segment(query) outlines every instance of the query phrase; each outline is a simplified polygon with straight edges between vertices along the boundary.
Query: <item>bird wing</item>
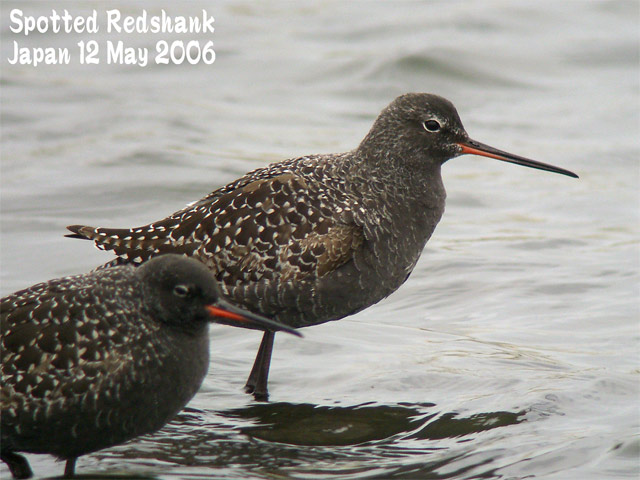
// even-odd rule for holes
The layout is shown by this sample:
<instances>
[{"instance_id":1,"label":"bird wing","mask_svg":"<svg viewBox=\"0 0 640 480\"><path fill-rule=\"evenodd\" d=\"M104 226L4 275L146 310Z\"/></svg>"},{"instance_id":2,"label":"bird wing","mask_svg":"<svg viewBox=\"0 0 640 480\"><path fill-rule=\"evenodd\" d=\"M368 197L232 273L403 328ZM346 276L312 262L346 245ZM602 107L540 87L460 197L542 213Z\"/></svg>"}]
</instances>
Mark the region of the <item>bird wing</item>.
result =
<instances>
[{"instance_id":1,"label":"bird wing","mask_svg":"<svg viewBox=\"0 0 640 480\"><path fill-rule=\"evenodd\" d=\"M279 283L294 279L307 279L323 277L352 259L355 251L364 243L364 232L345 213L349 208L345 200L343 208L336 208L336 201L328 202L324 191L318 186L311 188L301 176L289 172L271 177L238 183L234 190L226 187L198 202L162 220L139 228L125 229L98 228L75 225L67 228L75 234L69 236L93 240L98 248L113 251L119 256L135 262L144 261L155 255L171 252L194 256L206 263L227 287L265 280L275 280Z\"/></svg>"},{"instance_id":2,"label":"bird wing","mask_svg":"<svg viewBox=\"0 0 640 480\"><path fill-rule=\"evenodd\" d=\"M27 396L43 402L65 397L67 390L91 384L93 373L102 372L113 374L130 354L127 349L114 348L120 344L124 334L119 327L123 324L118 308L126 308L126 299L116 299L112 291L105 301L113 303L107 306L96 303L94 295L97 284L82 282L82 276L62 278L39 284L3 298L0 304L0 321L2 329L2 366L3 386L0 401L4 407L17 407ZM106 271L100 275L111 275Z\"/></svg>"},{"instance_id":3,"label":"bird wing","mask_svg":"<svg viewBox=\"0 0 640 480\"><path fill-rule=\"evenodd\" d=\"M32 448L59 454L75 450L80 454L102 448L158 428L162 410L171 412L175 405L173 399L157 407L153 395L157 395L158 373L175 364L175 352L168 351L158 340L162 335L159 322L143 322L131 317L132 312L141 312L138 286L118 274L124 267L99 271L87 276L68 277L37 285L3 298L0 304L0 321L2 329L0 405L2 412L2 437L27 439ZM146 396L153 407L153 415L137 418L140 408L137 402Z\"/></svg>"}]
</instances>

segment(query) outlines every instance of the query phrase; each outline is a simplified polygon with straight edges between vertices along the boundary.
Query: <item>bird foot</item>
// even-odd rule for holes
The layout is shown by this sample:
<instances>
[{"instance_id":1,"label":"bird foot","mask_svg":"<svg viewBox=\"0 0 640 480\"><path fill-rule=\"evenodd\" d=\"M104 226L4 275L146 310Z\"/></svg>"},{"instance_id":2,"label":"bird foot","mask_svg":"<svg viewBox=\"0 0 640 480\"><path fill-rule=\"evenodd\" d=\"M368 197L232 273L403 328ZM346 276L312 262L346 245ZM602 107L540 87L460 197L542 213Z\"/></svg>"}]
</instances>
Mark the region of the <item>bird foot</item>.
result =
<instances>
[{"instance_id":1,"label":"bird foot","mask_svg":"<svg viewBox=\"0 0 640 480\"><path fill-rule=\"evenodd\" d=\"M247 383L244 388L245 393L253 395L256 401L267 402L269 395L267 389L257 389L255 385L250 385L252 384Z\"/></svg>"}]
</instances>

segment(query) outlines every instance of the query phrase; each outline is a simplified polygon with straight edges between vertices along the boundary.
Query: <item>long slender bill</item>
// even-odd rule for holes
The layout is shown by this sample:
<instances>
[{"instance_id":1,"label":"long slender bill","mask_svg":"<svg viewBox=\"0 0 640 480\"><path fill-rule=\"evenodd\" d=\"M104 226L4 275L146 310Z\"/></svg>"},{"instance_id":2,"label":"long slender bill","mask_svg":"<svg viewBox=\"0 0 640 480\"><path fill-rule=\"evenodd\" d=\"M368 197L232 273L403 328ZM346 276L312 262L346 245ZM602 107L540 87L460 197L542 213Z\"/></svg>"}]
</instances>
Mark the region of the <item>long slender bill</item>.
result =
<instances>
[{"instance_id":1,"label":"long slender bill","mask_svg":"<svg viewBox=\"0 0 640 480\"><path fill-rule=\"evenodd\" d=\"M472 154L491 158L528 167L565 175L576 178L579 178L577 174L567 170L551 165L529 159L503 151L497 149L488 145L470 139L466 141L458 143L461 148L461 154Z\"/></svg>"},{"instance_id":2,"label":"long slender bill","mask_svg":"<svg viewBox=\"0 0 640 480\"><path fill-rule=\"evenodd\" d=\"M297 336L302 337L302 335L296 330L273 320L268 319L264 317L235 306L219 298L215 305L207 305L206 308L210 315L230 320L229 324L241 326L247 326L265 330L283 331Z\"/></svg>"}]
</instances>

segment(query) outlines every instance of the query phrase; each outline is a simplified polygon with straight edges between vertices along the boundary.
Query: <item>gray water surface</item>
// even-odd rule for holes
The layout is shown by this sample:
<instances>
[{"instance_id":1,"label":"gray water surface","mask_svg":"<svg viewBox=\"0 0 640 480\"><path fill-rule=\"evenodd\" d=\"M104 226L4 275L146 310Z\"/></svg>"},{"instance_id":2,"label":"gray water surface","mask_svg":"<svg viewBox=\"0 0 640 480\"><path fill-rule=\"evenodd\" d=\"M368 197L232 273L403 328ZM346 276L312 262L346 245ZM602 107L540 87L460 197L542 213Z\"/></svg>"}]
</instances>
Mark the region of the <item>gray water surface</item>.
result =
<instances>
[{"instance_id":1,"label":"gray water surface","mask_svg":"<svg viewBox=\"0 0 640 480\"><path fill-rule=\"evenodd\" d=\"M215 41L215 64L143 67L111 65L12 66L6 63L16 37L25 46L75 46L83 35L38 34L23 38L9 31L8 11L18 7L33 15L49 14L54 3L1 2L1 31L1 294L55 277L85 272L112 258L85 242L63 238L68 224L132 227L160 219L252 169L292 156L350 150L363 138L380 110L396 96L409 91L431 91L453 100L470 135L481 142L578 172L579 180L472 156L457 157L442 168L448 195L447 211L408 282L386 300L350 318L304 330L304 340L278 334L271 370L269 403L256 403L241 391L261 338L258 333L216 326L211 330L211 368L200 392L178 418L159 432L79 459L77 473L162 479L247 478L401 478L582 479L637 478L640 473L639 304L640 171L639 4L635 1L493 1L475 2L274 2L257 7L253 2L64 2L56 6L77 14L116 8L132 16L165 8L170 15L196 15L204 8L216 18L214 35L185 37ZM61 475L64 465L45 455L28 455L37 476ZM153 46L157 40L184 37L131 34L113 37L102 32L93 37L101 41L122 39L136 46Z\"/></svg>"}]
</instances>

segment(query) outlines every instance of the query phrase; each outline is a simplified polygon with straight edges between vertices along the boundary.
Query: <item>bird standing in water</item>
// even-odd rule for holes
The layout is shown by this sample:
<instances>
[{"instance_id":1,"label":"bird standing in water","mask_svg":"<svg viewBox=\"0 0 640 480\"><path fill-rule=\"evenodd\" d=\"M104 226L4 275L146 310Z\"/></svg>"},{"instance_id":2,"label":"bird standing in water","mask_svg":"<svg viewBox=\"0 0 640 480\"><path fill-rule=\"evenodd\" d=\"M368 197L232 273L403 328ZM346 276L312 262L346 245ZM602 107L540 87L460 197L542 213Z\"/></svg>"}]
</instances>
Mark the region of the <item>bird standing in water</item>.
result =
<instances>
[{"instance_id":1,"label":"bird standing in water","mask_svg":"<svg viewBox=\"0 0 640 480\"><path fill-rule=\"evenodd\" d=\"M222 299L211 271L196 260L176 255L165 255L151 260L139 268L129 265L100 270L89 274L58 279L36 285L3 298L0 303L1 347L1 456L15 478L30 478L32 474L28 461L16 452L49 453L66 460L65 477L73 476L77 457L156 431L172 419L197 392L208 369L209 357L208 323L214 321L235 325L250 325L260 328L292 330L277 323L234 306Z\"/></svg>"},{"instance_id":2,"label":"bird standing in water","mask_svg":"<svg viewBox=\"0 0 640 480\"><path fill-rule=\"evenodd\" d=\"M577 178L573 172L501 151L470 139L452 103L436 94L410 93L397 98L381 112L369 132L356 149L345 153L313 155L286 160L251 172L164 219L138 228L116 229L76 225L68 227L73 237L93 240L99 249L114 251L118 258L113 262L143 262L156 255L167 252L180 253L199 258L213 271L225 294L248 309L273 318L291 327L304 327L342 318L362 310L388 296L407 280L443 213L446 195L441 176L441 167L446 161L463 154L479 155ZM268 374L275 333L266 330L245 388L259 398L266 399Z\"/></svg>"}]
</instances>

